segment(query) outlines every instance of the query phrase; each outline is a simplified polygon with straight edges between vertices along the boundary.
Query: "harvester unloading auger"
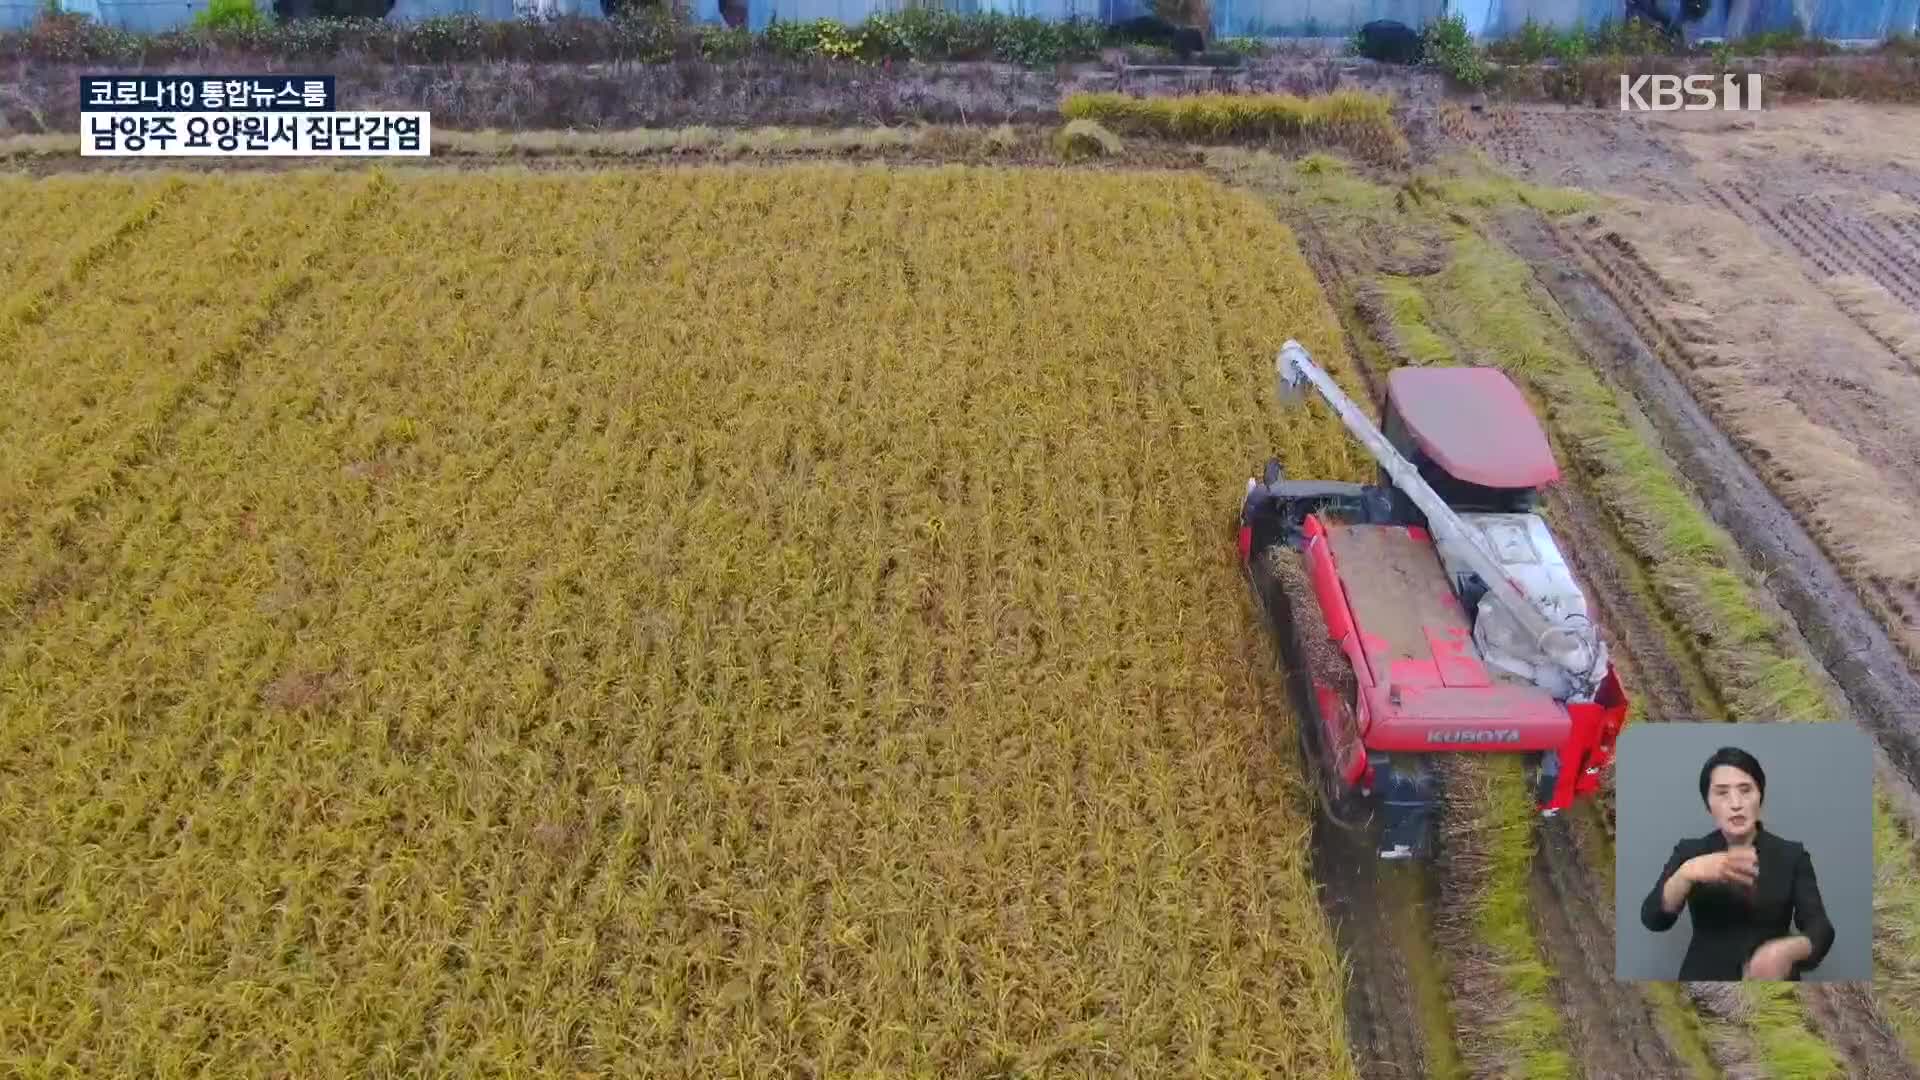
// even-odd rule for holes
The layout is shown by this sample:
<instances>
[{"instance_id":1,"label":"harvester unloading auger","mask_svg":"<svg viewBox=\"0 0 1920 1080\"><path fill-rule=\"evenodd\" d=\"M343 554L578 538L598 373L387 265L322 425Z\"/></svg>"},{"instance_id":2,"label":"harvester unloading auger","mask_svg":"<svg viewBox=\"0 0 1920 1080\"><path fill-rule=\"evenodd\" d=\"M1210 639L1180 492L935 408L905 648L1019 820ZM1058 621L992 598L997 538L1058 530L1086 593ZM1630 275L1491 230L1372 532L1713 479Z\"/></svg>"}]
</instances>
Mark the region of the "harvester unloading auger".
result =
<instances>
[{"instance_id":1,"label":"harvester unloading auger","mask_svg":"<svg viewBox=\"0 0 1920 1080\"><path fill-rule=\"evenodd\" d=\"M1576 581L1537 509L1539 489L1560 478L1548 441L1518 388L1498 369L1479 367L1402 368L1390 374L1381 432L1295 342L1289 339L1276 360L1280 398L1290 403L1311 385L1379 463L1378 484L1286 480L1271 459L1261 480L1250 479L1239 519L1239 554L1281 641L1299 718L1302 752L1329 819L1344 825L1377 824L1378 853L1385 858L1423 858L1432 851L1438 784L1432 753L1523 753L1539 810L1552 815L1596 791L1627 713L1628 701Z\"/></svg>"}]
</instances>

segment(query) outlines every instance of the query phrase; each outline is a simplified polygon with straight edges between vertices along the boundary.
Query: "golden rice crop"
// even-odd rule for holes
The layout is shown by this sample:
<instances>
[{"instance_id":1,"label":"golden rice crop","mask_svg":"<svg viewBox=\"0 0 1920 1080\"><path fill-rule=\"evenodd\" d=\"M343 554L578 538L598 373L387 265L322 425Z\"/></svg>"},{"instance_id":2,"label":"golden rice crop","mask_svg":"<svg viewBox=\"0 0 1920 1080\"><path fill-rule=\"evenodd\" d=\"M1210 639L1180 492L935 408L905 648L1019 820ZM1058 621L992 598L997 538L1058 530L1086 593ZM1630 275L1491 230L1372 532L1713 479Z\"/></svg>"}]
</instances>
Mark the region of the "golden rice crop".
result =
<instances>
[{"instance_id":1,"label":"golden rice crop","mask_svg":"<svg viewBox=\"0 0 1920 1080\"><path fill-rule=\"evenodd\" d=\"M1356 151L1369 154L1404 150L1406 143L1394 119L1392 100L1381 94L1348 90L1321 95L1207 93L1166 97L1144 97L1115 92L1083 92L1069 95L1062 104L1062 114L1069 118L1095 120L1125 134L1155 135L1196 140L1313 137L1346 145Z\"/></svg>"},{"instance_id":2,"label":"golden rice crop","mask_svg":"<svg viewBox=\"0 0 1920 1080\"><path fill-rule=\"evenodd\" d=\"M169 199L174 186L161 179L54 178L38 181L0 175L0 257L0 342L12 331L9 325L60 279L59 271L73 264L88 262L87 251L108 248L119 234L136 230L147 216L148 209Z\"/></svg>"},{"instance_id":3,"label":"golden rice crop","mask_svg":"<svg viewBox=\"0 0 1920 1080\"><path fill-rule=\"evenodd\" d=\"M271 316L276 290L288 287L281 264L350 201L338 184L321 177L227 190L203 186L162 209L110 274L89 278L61 303L58 318L18 319L0 345L0 530L17 539L0 558L0 612L19 607L52 584L85 568L64 545L76 512L84 510L169 434L170 419L188 397L205 392L220 365L232 362Z\"/></svg>"},{"instance_id":4,"label":"golden rice crop","mask_svg":"<svg viewBox=\"0 0 1920 1080\"><path fill-rule=\"evenodd\" d=\"M1230 519L1253 461L1275 450L1295 474L1363 478L1363 462L1320 411L1283 419L1270 404L1271 356L1289 335L1344 371L1336 325L1290 237L1257 203L1193 176L816 167L374 178L203 177L0 353L0 366L38 405L7 414L16 504L40 545L15 558L13 617L0 623L0 1072L349 1075L498 1070L692 1076L1246 1073L1349 1077L1332 943L1309 886L1303 817L1281 688L1232 560ZM22 198L87 201L103 221L127 211L125 191L47 187Z\"/></svg>"},{"instance_id":5,"label":"golden rice crop","mask_svg":"<svg viewBox=\"0 0 1920 1080\"><path fill-rule=\"evenodd\" d=\"M7 298L57 265L88 227L97 223L103 206L94 199L103 197L118 210L133 204L140 188L157 189L160 183L148 179L144 184L73 178L52 181L41 189L23 177L0 176L0 250L6 257L0 260L0 298Z\"/></svg>"}]
</instances>

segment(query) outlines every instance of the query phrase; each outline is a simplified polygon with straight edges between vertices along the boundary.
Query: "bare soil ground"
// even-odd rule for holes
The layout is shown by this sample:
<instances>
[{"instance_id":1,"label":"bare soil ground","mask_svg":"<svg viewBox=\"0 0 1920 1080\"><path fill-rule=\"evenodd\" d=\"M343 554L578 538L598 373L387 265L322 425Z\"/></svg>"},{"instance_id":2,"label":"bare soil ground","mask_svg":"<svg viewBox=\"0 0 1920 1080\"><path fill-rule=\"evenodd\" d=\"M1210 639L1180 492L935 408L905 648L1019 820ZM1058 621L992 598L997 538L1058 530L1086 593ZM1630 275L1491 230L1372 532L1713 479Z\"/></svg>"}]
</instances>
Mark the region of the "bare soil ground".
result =
<instances>
[{"instance_id":1,"label":"bare soil ground","mask_svg":"<svg viewBox=\"0 0 1920 1080\"><path fill-rule=\"evenodd\" d=\"M1910 824L1919 756L1920 683L1914 680L1914 455L1920 448L1920 373L1913 363L1918 291L1910 283L1916 159L1909 139L1920 111L1818 105L1731 124L1692 120L1665 127L1611 114L1507 111L1435 125L1536 182L1583 185L1617 196L1612 205L1569 226L1551 227L1533 215L1508 215L1502 231L1569 315L1587 357L1648 407L1652 432L1682 465L1712 514L1738 538L1858 718L1881 738L1880 780ZM1914 1076L1914 1066L1867 986L1808 984L1799 995L1810 1025L1855 1077ZM1622 596L1602 558L1597 583L1652 719L1710 717L1715 703L1696 697L1684 717L1656 716L1682 697L1672 676L1688 665L1645 664L1646 622ZM1716 1067L1729 1077L1750 1074L1755 1061L1732 1024L1714 1024L1708 1046ZM1556 508L1557 526L1590 535L1579 514ZM1709 1018L1726 1010L1701 987L1694 1003Z\"/></svg>"},{"instance_id":2,"label":"bare soil ground","mask_svg":"<svg viewBox=\"0 0 1920 1080\"><path fill-rule=\"evenodd\" d=\"M1850 1076L1856 1080L1905 1080L1914 1074L1900 1051L1898 1038L1884 1017L1868 987L1853 983L1809 983L1803 986L1801 996L1814 1023L1845 1062Z\"/></svg>"},{"instance_id":3,"label":"bare soil ground","mask_svg":"<svg viewBox=\"0 0 1920 1080\"><path fill-rule=\"evenodd\" d=\"M1577 1059L1587 1080L1640 1080L1644 1077L1681 1075L1680 1056L1661 1029L1647 1000L1634 985L1613 979L1615 939L1609 889L1601 887L1592 866L1576 847L1567 819L1543 821L1534 866L1533 900L1543 940L1554 960L1554 991Z\"/></svg>"},{"instance_id":4,"label":"bare soil ground","mask_svg":"<svg viewBox=\"0 0 1920 1080\"><path fill-rule=\"evenodd\" d=\"M1432 879L1426 868L1383 863L1373 855L1373 837L1344 830L1321 818L1315 822L1313 869L1323 889L1323 902L1350 970L1345 999L1348 1030L1362 1076L1369 1080L1409 1080L1440 1075L1422 1033L1421 1009L1414 968L1431 949L1422 929Z\"/></svg>"},{"instance_id":5,"label":"bare soil ground","mask_svg":"<svg viewBox=\"0 0 1920 1080\"><path fill-rule=\"evenodd\" d=\"M1769 488L1758 466L1742 454L1738 441L1715 425L1709 411L1688 390L1682 373L1662 362L1660 338L1646 336L1630 315L1632 296L1609 292L1599 260L1583 259L1577 240L1528 216L1514 215L1506 221L1505 238L1537 268L1539 278L1566 312L1584 354L1647 407L1649 431L1679 463L1712 516L1736 538L1749 560L1766 575L1772 592L1861 719L1875 731L1886 750L1907 777L1920 776L1920 738L1915 729L1914 702L1920 702L1920 683L1884 625L1822 550L1814 535Z\"/></svg>"},{"instance_id":6,"label":"bare soil ground","mask_svg":"<svg viewBox=\"0 0 1920 1080\"><path fill-rule=\"evenodd\" d=\"M1636 331L1836 563L1910 665L1920 655L1920 361L1920 109L1821 102L1752 114L1626 114L1597 110L1501 106L1476 114L1453 110L1432 126L1441 141L1481 148L1495 162L1535 182L1583 187L1615 197L1609 206L1562 230L1562 238L1624 311ZM1907 697L1906 712L1920 714L1920 698Z\"/></svg>"}]
</instances>

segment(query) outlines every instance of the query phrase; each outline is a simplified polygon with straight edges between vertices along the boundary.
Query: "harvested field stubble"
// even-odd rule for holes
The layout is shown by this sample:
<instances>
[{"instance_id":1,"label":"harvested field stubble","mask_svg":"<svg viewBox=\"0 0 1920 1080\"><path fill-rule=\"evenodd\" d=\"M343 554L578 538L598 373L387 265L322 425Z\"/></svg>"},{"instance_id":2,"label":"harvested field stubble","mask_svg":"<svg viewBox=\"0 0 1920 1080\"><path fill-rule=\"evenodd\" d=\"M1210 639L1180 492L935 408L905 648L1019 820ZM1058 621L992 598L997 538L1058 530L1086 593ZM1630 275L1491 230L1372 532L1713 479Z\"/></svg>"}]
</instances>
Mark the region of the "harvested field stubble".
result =
<instances>
[{"instance_id":1,"label":"harvested field stubble","mask_svg":"<svg viewBox=\"0 0 1920 1080\"><path fill-rule=\"evenodd\" d=\"M1621 397L1588 362L1532 270L1499 241L1486 211L1532 206L1552 218L1584 219L1585 200L1572 193L1515 185L1457 161L1395 189L1371 182L1329 158L1285 166L1261 155L1234 151L1214 155L1224 174L1262 190L1311 223L1315 238L1366 287L1353 297L1366 333L1388 346L1399 363L1493 363L1520 378L1535 394L1563 459L1608 515L1651 583L1644 597L1685 632L1698 666L1730 720L1835 721L1843 715L1820 671L1732 542L1690 495L1676 465L1632 428ZM1523 863L1518 847L1501 843L1528 808L1499 809L1518 791L1511 779L1488 771L1467 774L1466 821L1459 838L1471 842L1443 886L1466 901L1449 930L1449 945L1468 945L1455 973L1464 1008L1517 1017L1544 999L1524 933L1530 921L1518 902L1518 876L1499 869ZM1874 1003L1912 1055L1916 1042L1916 895L1912 836L1895 812L1891 789L1877 781L1873 833L1876 861ZM1801 997L1750 987L1733 1012L1702 1007L1698 1019L1726 1075L1831 1075L1839 1059L1811 1031ZM1463 1041L1463 1051L1490 1070L1535 1052L1552 1025L1531 1026L1532 1047L1511 1037L1511 1029L1485 1024ZM1368 242L1391 226L1409 251L1424 247L1435 253L1412 261L1398 248ZM1686 1027L1691 1018L1672 1015L1676 1001L1650 998L1670 1032ZM1511 965L1491 968L1482 961L1503 938L1516 944ZM1519 1068L1537 1075L1552 1066L1545 1062Z\"/></svg>"},{"instance_id":2,"label":"harvested field stubble","mask_svg":"<svg viewBox=\"0 0 1920 1080\"><path fill-rule=\"evenodd\" d=\"M1197 177L812 167L534 176L513 172L344 179L197 178L119 251L84 267L84 287L0 347L0 369L36 406L9 419L8 504L42 542L10 562L0 632L0 938L0 1071L352 1074L488 1067L707 1076L768 1072L1350 1075L1331 937L1308 881L1307 837L1282 690L1233 561L1227 521L1249 458L1274 450L1296 474L1362 478L1364 465L1322 412L1283 420L1269 404L1273 348L1295 336L1345 376L1337 325L1288 233L1252 201ZM158 187L44 185L14 188L26 212L123 216ZM72 417L120 416L137 439L68 445ZM62 383L41 345L94 340L79 382ZM39 456L89 448L89 478L45 484Z\"/></svg>"}]
</instances>

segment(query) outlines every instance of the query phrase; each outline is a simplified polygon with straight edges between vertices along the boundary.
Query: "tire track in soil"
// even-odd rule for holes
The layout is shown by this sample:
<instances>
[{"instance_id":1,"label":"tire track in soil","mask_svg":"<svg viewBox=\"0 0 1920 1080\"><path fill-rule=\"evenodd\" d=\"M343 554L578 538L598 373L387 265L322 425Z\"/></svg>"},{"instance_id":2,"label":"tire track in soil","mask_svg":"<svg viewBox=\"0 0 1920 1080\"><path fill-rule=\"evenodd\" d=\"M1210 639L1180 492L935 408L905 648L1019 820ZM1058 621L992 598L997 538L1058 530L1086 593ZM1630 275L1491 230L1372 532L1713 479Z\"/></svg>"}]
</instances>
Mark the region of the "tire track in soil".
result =
<instances>
[{"instance_id":1,"label":"tire track in soil","mask_svg":"<svg viewBox=\"0 0 1920 1080\"><path fill-rule=\"evenodd\" d=\"M1649 1077L1681 1077L1687 1070L1655 1020L1651 1005L1633 984L1613 979L1615 933L1611 905L1603 911L1597 899L1605 894L1576 845L1565 816L1539 821L1532 879L1532 897L1538 927L1555 961L1550 985L1585 1080L1642 1080Z\"/></svg>"},{"instance_id":2,"label":"tire track in soil","mask_svg":"<svg viewBox=\"0 0 1920 1080\"><path fill-rule=\"evenodd\" d=\"M1861 392L1857 386L1843 381L1839 390L1818 379L1806 379L1783 391L1811 422L1848 440L1859 457L1878 468L1888 483L1904 483L1915 498L1920 496L1920 463L1905 441L1881 442L1877 437L1890 430L1902 430L1903 415L1880 399ZM1782 207L1769 208L1752 188L1736 183L1728 185L1750 211L1800 258L1813 260L1827 278L1851 272L1871 278L1873 273L1801 227L1799 218ZM1661 312L1678 299L1664 276L1653 269L1626 239L1612 241L1629 259L1646 284L1640 296L1646 315L1654 322L1664 322ZM1835 306L1834 311L1878 343L1879 339L1858 317ZM1894 590L1884 593L1891 607L1904 611L1904 602ZM1694 345L1712 346L1694 335L1674 335ZM1696 360L1681 343L1674 346L1692 367ZM1816 289L1822 278L1803 273L1803 280ZM1891 362L1904 366L1910 363L1889 349ZM1751 217L1742 217L1752 227Z\"/></svg>"},{"instance_id":3,"label":"tire track in soil","mask_svg":"<svg viewBox=\"0 0 1920 1080\"><path fill-rule=\"evenodd\" d=\"M1809 1016L1830 1047L1841 1057L1851 1080L1920 1080L1920 1072L1907 1062L1904 1047L1876 1004L1866 983L1801 983L1798 994Z\"/></svg>"},{"instance_id":4,"label":"tire track in soil","mask_svg":"<svg viewBox=\"0 0 1920 1080\"><path fill-rule=\"evenodd\" d=\"M1582 348L1637 398L1713 519L1730 532L1755 569L1768 576L1769 587L1794 618L1821 663L1841 682L1850 700L1887 745L1902 774L1911 781L1920 776L1920 720L1911 703L1920 701L1920 680L1887 629L1911 603L1881 582L1843 578L1830 554L1751 464L1765 456L1735 433L1715 424L1678 373L1697 365L1689 344L1700 343L1659 314L1666 293L1632 247L1612 232L1596 242L1579 231L1546 225L1512 227L1506 233L1557 299L1602 345Z\"/></svg>"},{"instance_id":5,"label":"tire track in soil","mask_svg":"<svg viewBox=\"0 0 1920 1080\"><path fill-rule=\"evenodd\" d=\"M1820 199L1818 213L1784 205L1770 213L1754 190L1736 182L1729 186L1739 198L1731 199L1717 188L1708 189L1719 206L1747 224L1770 233L1803 261L1820 272L1815 281L1851 273L1875 281L1907 306L1920 312L1920 260L1908 254L1905 243L1886 240L1876 226L1854 223L1827 199ZM1920 375L1920 364L1904 355L1873 326L1852 310L1839 308L1848 319L1889 351L1897 362ZM1895 226L1905 240L1905 227Z\"/></svg>"},{"instance_id":6,"label":"tire track in soil","mask_svg":"<svg viewBox=\"0 0 1920 1080\"><path fill-rule=\"evenodd\" d=\"M1451 1001L1422 1002L1415 976L1440 969L1440 952L1433 941L1431 912L1438 899L1439 883L1432 862L1411 865L1384 863L1377 856L1378 823L1365 833L1341 828L1316 811L1312 839L1311 865L1323 908L1335 930L1337 945L1351 972L1343 997L1350 1043L1363 1080L1412 1080L1444 1072L1443 1064L1432 1061L1423 1018L1435 1008L1451 1013ZM1311 222L1303 219L1288 222L1343 324L1342 297L1347 286L1347 273ZM1370 400L1384 389L1375 371L1358 352L1348 350ZM1275 660L1285 664L1275 637ZM1371 401L1355 403L1370 411ZM1459 1019L1448 1016L1449 1029ZM1278 634L1269 617L1268 630Z\"/></svg>"},{"instance_id":7,"label":"tire track in soil","mask_svg":"<svg viewBox=\"0 0 1920 1080\"><path fill-rule=\"evenodd\" d=\"M1553 991L1586 1080L1638 1080L1689 1075L1681 1052L1657 1017L1653 1002L1633 984L1614 980L1616 927L1611 888L1597 852L1590 850L1566 814L1539 822L1532 886L1537 926L1550 955L1578 960L1556 964ZM1644 574L1578 472L1570 469L1569 483L1548 493L1547 507L1565 555L1616 655L1621 675L1641 709L1641 723L1659 723L1717 715L1720 707L1693 660L1649 597L1655 594L1639 580ZM1610 781L1593 807L1577 807L1569 813L1592 812L1609 843L1615 836L1613 789ZM1723 1073L1733 1061L1714 1060ZM1596 1015L1610 1021L1602 1026L1589 1022Z\"/></svg>"},{"instance_id":8,"label":"tire track in soil","mask_svg":"<svg viewBox=\"0 0 1920 1080\"><path fill-rule=\"evenodd\" d=\"M1303 756L1302 769L1314 807L1310 863L1322 908L1334 930L1337 949L1348 969L1342 999L1349 1045L1362 1080L1416 1080L1433 1074L1414 964L1431 965L1432 946L1420 931L1435 887L1431 865L1384 865L1376 854L1380 831L1377 820L1366 830L1346 829L1330 821L1320 804L1320 779L1296 730L1276 734L1276 741L1294 742ZM1283 623L1284 592L1277 577L1255 568L1247 575L1262 629L1267 634L1273 663L1286 675L1291 716L1297 726L1307 715L1305 681L1290 670L1285 645L1290 630ZM1325 637L1325 626L1317 617L1307 617L1302 637Z\"/></svg>"},{"instance_id":9,"label":"tire track in soil","mask_svg":"<svg viewBox=\"0 0 1920 1080\"><path fill-rule=\"evenodd\" d=\"M1904 243L1891 241L1882 227L1864 219L1852 210L1837 205L1830 196L1816 196L1799 200L1794 207L1812 226L1816 234L1824 232L1854 251L1863 262L1876 268L1878 272L1871 275L1892 293L1900 297L1911 307L1920 310L1920 255Z\"/></svg>"},{"instance_id":10,"label":"tire track in soil","mask_svg":"<svg viewBox=\"0 0 1920 1080\"><path fill-rule=\"evenodd\" d=\"M1340 828L1316 814L1311 862L1316 880L1322 883L1322 904L1335 928L1337 943L1352 973L1343 998L1350 1040L1361 1076L1367 1080L1412 1080L1433 1075L1420 1022L1421 1011L1407 957L1418 941L1409 941L1408 922L1423 917L1432 875L1427 868L1382 864L1371 847L1376 838ZM1419 906L1408 908L1409 900L1419 901Z\"/></svg>"},{"instance_id":11,"label":"tire track in soil","mask_svg":"<svg viewBox=\"0 0 1920 1080\"><path fill-rule=\"evenodd\" d=\"M1829 197L1785 201L1764 199L1752 186L1737 182L1730 185L1741 200L1752 207L1756 216L1799 255L1832 274L1832 266L1873 279L1909 306L1920 308L1920 265L1909 251L1888 247L1876 228L1858 221L1835 206Z\"/></svg>"}]
</instances>

